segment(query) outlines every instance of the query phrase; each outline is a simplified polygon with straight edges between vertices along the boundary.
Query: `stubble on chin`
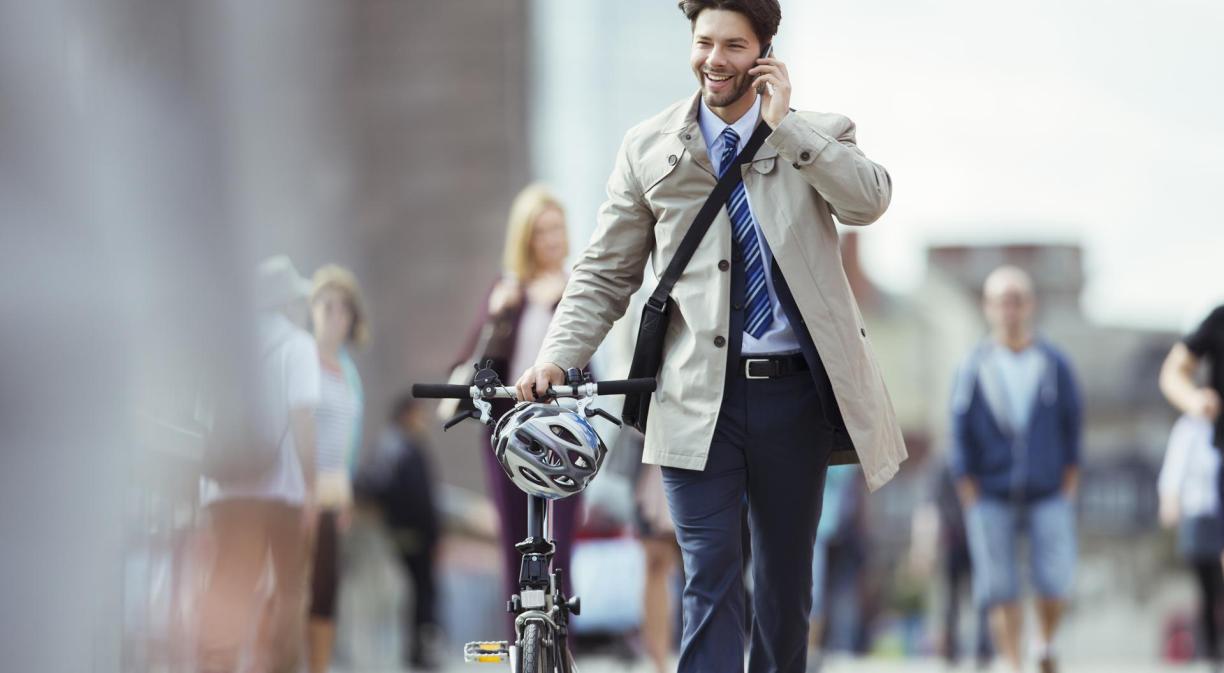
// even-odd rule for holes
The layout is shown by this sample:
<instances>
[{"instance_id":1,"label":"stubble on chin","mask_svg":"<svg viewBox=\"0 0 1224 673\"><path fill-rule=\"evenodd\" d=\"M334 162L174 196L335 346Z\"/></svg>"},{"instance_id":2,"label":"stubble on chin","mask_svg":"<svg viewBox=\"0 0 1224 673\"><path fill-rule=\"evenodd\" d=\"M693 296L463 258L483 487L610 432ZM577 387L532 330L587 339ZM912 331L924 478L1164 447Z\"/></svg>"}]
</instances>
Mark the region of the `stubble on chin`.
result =
<instances>
[{"instance_id":1,"label":"stubble on chin","mask_svg":"<svg viewBox=\"0 0 1224 673\"><path fill-rule=\"evenodd\" d=\"M715 94L710 92L707 87L704 77L700 77L700 82L703 99L707 107L714 108L721 108L730 106L747 94L751 87L751 83L748 77L736 78L732 78L736 84L735 88L723 94Z\"/></svg>"}]
</instances>

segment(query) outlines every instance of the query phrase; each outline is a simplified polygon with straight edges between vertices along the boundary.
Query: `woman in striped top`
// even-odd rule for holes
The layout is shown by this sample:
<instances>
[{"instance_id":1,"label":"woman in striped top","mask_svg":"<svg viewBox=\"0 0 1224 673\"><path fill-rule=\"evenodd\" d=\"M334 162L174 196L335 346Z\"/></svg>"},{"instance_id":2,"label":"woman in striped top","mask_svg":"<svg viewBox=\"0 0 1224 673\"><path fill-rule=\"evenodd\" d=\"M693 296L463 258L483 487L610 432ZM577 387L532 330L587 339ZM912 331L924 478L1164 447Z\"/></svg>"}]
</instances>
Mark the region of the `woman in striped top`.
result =
<instances>
[{"instance_id":1,"label":"woman in striped top","mask_svg":"<svg viewBox=\"0 0 1224 673\"><path fill-rule=\"evenodd\" d=\"M314 274L311 301L311 325L318 347L322 374L319 405L316 410L317 440L317 462L316 499L320 511L316 529L310 617L308 632L310 673L326 673L330 665L335 637L335 623L339 578L339 536L348 526L352 502L350 463L359 444L362 419L362 386L348 349L365 342L367 328L358 285L353 273L341 267L327 264Z\"/></svg>"}]
</instances>

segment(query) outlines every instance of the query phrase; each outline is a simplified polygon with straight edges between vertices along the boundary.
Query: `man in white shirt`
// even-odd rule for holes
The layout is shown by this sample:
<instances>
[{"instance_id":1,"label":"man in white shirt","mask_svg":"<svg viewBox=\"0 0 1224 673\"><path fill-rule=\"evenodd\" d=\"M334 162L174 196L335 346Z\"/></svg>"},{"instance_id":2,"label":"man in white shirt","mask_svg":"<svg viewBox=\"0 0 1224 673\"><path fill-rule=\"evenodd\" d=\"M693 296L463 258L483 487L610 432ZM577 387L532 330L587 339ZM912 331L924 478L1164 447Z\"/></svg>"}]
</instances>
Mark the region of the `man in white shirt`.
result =
<instances>
[{"instance_id":1,"label":"man in white shirt","mask_svg":"<svg viewBox=\"0 0 1224 673\"><path fill-rule=\"evenodd\" d=\"M314 411L319 399L321 370L314 338L298 325L304 317L310 285L284 256L271 258L259 266L257 284L259 372L250 378L260 386L260 408L254 411L254 431L263 436L258 440L276 442L278 454L270 467L218 481L205 479L200 488L215 546L215 557L202 604L197 664L200 673L233 673L249 651L255 670L297 672L302 637L305 627L305 597L309 558L309 535L314 519L315 426ZM273 590L269 600L255 590L269 562L273 571ZM272 612L263 617L261 607Z\"/></svg>"}]
</instances>

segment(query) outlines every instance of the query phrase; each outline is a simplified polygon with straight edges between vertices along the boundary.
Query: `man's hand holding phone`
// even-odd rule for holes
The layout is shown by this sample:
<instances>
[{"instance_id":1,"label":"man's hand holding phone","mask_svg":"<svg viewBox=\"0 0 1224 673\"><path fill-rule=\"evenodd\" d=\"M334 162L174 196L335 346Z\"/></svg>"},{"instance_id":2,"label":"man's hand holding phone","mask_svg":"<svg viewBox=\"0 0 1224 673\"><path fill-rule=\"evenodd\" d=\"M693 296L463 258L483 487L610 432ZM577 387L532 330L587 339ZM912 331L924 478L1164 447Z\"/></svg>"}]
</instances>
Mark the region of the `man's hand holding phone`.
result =
<instances>
[{"instance_id":1,"label":"man's hand holding phone","mask_svg":"<svg viewBox=\"0 0 1224 673\"><path fill-rule=\"evenodd\" d=\"M756 77L753 85L762 99L761 114L764 121L772 128L776 128L790 111L791 82L785 64L772 56L773 48L771 43L763 48L761 58L756 59L757 65L747 72Z\"/></svg>"}]
</instances>

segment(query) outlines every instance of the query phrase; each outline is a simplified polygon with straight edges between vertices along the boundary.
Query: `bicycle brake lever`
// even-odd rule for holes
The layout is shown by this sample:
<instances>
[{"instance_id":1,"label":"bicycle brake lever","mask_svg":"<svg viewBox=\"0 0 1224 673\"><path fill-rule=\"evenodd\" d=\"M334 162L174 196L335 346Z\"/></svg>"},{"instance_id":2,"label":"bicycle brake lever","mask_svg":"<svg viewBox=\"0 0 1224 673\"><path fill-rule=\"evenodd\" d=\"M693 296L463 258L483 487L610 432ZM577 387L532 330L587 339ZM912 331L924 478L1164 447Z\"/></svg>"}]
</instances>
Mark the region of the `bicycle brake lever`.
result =
<instances>
[{"instance_id":1,"label":"bicycle brake lever","mask_svg":"<svg viewBox=\"0 0 1224 673\"><path fill-rule=\"evenodd\" d=\"M585 413L588 418L597 415L609 421L618 427L623 426L623 421L614 416L602 409L598 408L586 408Z\"/></svg>"},{"instance_id":2,"label":"bicycle brake lever","mask_svg":"<svg viewBox=\"0 0 1224 673\"><path fill-rule=\"evenodd\" d=\"M444 424L443 431L446 431L465 420L472 418L479 418L480 414L473 410L467 410L462 412L461 412L450 419Z\"/></svg>"}]
</instances>

